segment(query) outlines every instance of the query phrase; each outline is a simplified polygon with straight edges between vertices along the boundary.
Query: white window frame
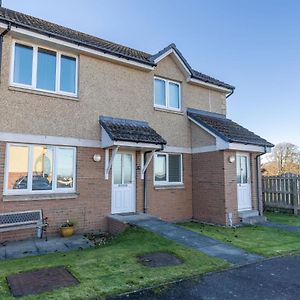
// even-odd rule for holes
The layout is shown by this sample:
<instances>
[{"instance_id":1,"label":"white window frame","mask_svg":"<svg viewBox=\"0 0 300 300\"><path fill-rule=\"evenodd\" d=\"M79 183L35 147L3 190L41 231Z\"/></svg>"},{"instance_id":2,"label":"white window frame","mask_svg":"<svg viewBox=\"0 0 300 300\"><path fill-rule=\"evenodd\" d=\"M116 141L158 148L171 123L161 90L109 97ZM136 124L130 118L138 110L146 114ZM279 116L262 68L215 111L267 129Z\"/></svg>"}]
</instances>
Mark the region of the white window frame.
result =
<instances>
[{"instance_id":1,"label":"white window frame","mask_svg":"<svg viewBox=\"0 0 300 300\"><path fill-rule=\"evenodd\" d=\"M153 88L153 97L154 107L159 108L165 109L173 111L181 111L182 106L181 87L181 83L176 81L171 80L155 76L154 75ZM155 80L159 80L164 81L165 85L165 99L166 105L160 105L155 103ZM170 102L169 95L169 87L170 83L178 85L179 89L179 108L175 108L171 106L170 107L169 100Z\"/></svg>"},{"instance_id":2,"label":"white window frame","mask_svg":"<svg viewBox=\"0 0 300 300\"><path fill-rule=\"evenodd\" d=\"M180 153L169 153L157 152L159 153L155 153L153 164L153 178L154 186L170 186L183 185L183 155ZM172 155L179 155L180 157L180 168L181 172L180 181L178 182L169 182L169 156ZM162 155L166 156L166 181L156 181L155 178L155 160L156 160L158 155Z\"/></svg>"},{"instance_id":3,"label":"white window frame","mask_svg":"<svg viewBox=\"0 0 300 300\"><path fill-rule=\"evenodd\" d=\"M56 50L42 45L34 44L22 41L17 40L13 40L12 45L11 52L10 75L10 86L24 88L37 91L68 96L73 97L78 97L78 56L76 55L61 51ZM46 50L51 51L56 53L56 78L55 91L37 88L37 74L38 52L39 48ZM27 46L33 48L32 73L32 84L30 85L19 83L14 82L15 47L16 44ZM61 56L63 55L71 58L75 58L76 62L75 75L75 93L66 92L60 90L61 61Z\"/></svg>"},{"instance_id":4,"label":"white window frame","mask_svg":"<svg viewBox=\"0 0 300 300\"><path fill-rule=\"evenodd\" d=\"M76 192L76 159L77 155L76 151L76 147L57 146L49 145L30 144L12 143L7 143L6 146L5 169L4 184L4 195L18 195L47 194L68 193L72 193ZM53 171L52 190L38 190L32 191L32 178L33 152L34 146L46 146L53 149ZM10 151L9 151L11 146L28 147L28 178L27 189L17 190L8 190L9 167ZM57 149L72 149L74 152L73 168L74 172L73 177L73 188L57 188L57 172L56 155Z\"/></svg>"}]
</instances>

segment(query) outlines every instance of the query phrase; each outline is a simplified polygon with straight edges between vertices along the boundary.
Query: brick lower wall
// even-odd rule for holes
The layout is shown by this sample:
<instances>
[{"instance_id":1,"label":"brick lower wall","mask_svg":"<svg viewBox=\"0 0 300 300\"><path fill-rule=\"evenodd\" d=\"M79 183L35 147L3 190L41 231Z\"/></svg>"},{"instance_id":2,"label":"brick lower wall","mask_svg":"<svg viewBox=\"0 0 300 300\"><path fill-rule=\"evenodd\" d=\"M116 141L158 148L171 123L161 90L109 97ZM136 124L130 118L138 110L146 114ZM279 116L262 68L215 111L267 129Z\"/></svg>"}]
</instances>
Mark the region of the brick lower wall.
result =
<instances>
[{"instance_id":1,"label":"brick lower wall","mask_svg":"<svg viewBox=\"0 0 300 300\"><path fill-rule=\"evenodd\" d=\"M193 154L192 156L193 188L192 192L193 198L193 218L204 222L213 223L224 224L226 223L225 210L225 187L224 164L224 152L221 151L217 152L213 152Z\"/></svg>"},{"instance_id":2,"label":"brick lower wall","mask_svg":"<svg viewBox=\"0 0 300 300\"><path fill-rule=\"evenodd\" d=\"M183 186L173 187L155 187L153 179L153 163L150 164L147 170L147 183L148 205L148 213L159 217L166 220L173 221L192 219L192 162L190 154L183 154Z\"/></svg>"},{"instance_id":3,"label":"brick lower wall","mask_svg":"<svg viewBox=\"0 0 300 300\"><path fill-rule=\"evenodd\" d=\"M236 163L229 163L229 156L236 156L236 151L220 151L216 152L213 152L194 154L192 159L193 165L193 217L198 220L210 223L215 223L223 225L229 225L228 214L231 213L232 215L233 224L239 224L240 220L238 216L237 188L236 173ZM252 209L258 209L257 190L257 172L256 161L257 153L250 153L251 191Z\"/></svg>"},{"instance_id":4,"label":"brick lower wall","mask_svg":"<svg viewBox=\"0 0 300 300\"><path fill-rule=\"evenodd\" d=\"M22 201L3 201L3 197L0 195L0 213L9 212L33 210L37 210L42 209L44 217L48 217L49 226L48 230L49 234L55 234L59 232L59 226L68 219L76 221L76 231L81 232L101 230L107 230L107 222L106 217L111 211L111 180L104 180L104 150L97 148L91 148L77 147L77 180L76 180L78 196L76 199L37 200L33 201L26 200ZM28 237L35 234L35 229L18 230L0 233L0 240L17 239ZM5 143L0 143L0 190L3 191L4 166L5 156ZM93 162L93 156L96 152L102 156L101 162Z\"/></svg>"}]
</instances>

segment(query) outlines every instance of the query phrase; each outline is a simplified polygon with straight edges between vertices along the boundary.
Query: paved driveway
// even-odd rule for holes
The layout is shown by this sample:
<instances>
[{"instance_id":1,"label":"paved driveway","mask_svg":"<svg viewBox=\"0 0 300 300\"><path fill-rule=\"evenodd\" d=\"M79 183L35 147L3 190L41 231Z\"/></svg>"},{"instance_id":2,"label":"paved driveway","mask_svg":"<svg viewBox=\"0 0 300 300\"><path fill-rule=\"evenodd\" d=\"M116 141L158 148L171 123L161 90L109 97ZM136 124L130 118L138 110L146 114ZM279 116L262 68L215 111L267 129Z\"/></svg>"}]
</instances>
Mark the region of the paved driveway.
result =
<instances>
[{"instance_id":1,"label":"paved driveway","mask_svg":"<svg viewBox=\"0 0 300 300\"><path fill-rule=\"evenodd\" d=\"M192 280L187 280L175 283L167 287L159 288L117 297L118 300L124 299L131 300L141 299L146 300L154 299L161 300L182 300L187 299L191 300L198 299L230 299L257 300L255 299L274 300L296 300L300 299L300 256L286 256L288 257L275 258L236 268L199 277Z\"/></svg>"}]
</instances>

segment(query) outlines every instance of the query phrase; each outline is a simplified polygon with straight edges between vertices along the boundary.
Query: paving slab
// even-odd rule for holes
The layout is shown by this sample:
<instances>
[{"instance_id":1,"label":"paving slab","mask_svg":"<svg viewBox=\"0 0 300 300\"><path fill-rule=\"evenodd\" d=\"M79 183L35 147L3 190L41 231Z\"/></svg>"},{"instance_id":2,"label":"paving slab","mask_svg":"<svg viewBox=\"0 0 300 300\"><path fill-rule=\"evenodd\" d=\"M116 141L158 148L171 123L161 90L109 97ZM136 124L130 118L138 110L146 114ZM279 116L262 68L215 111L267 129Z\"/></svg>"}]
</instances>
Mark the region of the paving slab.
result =
<instances>
[{"instance_id":1,"label":"paving slab","mask_svg":"<svg viewBox=\"0 0 300 300\"><path fill-rule=\"evenodd\" d=\"M0 260L1 260L5 259L6 255L6 247L4 246L0 246Z\"/></svg>"},{"instance_id":2,"label":"paving slab","mask_svg":"<svg viewBox=\"0 0 300 300\"><path fill-rule=\"evenodd\" d=\"M6 244L0 247L0 260L17 258L34 255L51 253L60 252L65 252L69 251L89 248L94 246L94 244L82 235L76 235L69 238L55 237L49 237L47 241L40 239L35 238L21 241L15 241L4 243Z\"/></svg>"},{"instance_id":3,"label":"paving slab","mask_svg":"<svg viewBox=\"0 0 300 300\"><path fill-rule=\"evenodd\" d=\"M38 251L34 243L33 244L31 240L26 240L22 241L19 241L7 243L6 247L5 245L6 251L6 258L15 258L29 256L38 254Z\"/></svg>"},{"instance_id":4,"label":"paving slab","mask_svg":"<svg viewBox=\"0 0 300 300\"><path fill-rule=\"evenodd\" d=\"M268 221L264 222L259 224L259 225L267 227L274 228L291 232L296 232L300 233L300 226L296 226L284 224L276 223Z\"/></svg>"},{"instance_id":5,"label":"paving slab","mask_svg":"<svg viewBox=\"0 0 300 300\"><path fill-rule=\"evenodd\" d=\"M121 220L128 223L142 228L151 231L185 246L195 249L211 256L226 260L231 263L238 265L242 265L258 261L264 259L261 256L247 252L239 248L223 243L219 241L176 225L146 214L141 217L138 213L134 219L134 215L117 217Z\"/></svg>"},{"instance_id":6,"label":"paving slab","mask_svg":"<svg viewBox=\"0 0 300 300\"><path fill-rule=\"evenodd\" d=\"M298 300L300 287L299 281L300 275L300 256L288 256L270 259L236 268L231 269L202 276L198 276L191 279L178 281L174 283L149 289L143 289L139 291L114 297L109 298L106 300L123 300L127 299L134 300L187 300L215 300L219 299L226 300L238 299L249 300Z\"/></svg>"}]
</instances>

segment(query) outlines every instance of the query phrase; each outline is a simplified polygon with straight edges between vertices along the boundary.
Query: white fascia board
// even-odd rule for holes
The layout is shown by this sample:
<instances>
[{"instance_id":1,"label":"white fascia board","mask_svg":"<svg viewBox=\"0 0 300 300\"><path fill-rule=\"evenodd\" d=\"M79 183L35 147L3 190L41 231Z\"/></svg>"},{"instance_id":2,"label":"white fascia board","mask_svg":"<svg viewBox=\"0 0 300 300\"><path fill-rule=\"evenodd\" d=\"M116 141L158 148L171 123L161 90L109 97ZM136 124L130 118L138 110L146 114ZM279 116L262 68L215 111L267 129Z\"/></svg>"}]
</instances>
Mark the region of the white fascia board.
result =
<instances>
[{"instance_id":1,"label":"white fascia board","mask_svg":"<svg viewBox=\"0 0 300 300\"><path fill-rule=\"evenodd\" d=\"M219 85L216 85L202 81L201 80L190 77L188 79L187 77L187 82L210 88L214 90L220 91L226 93L231 93L232 91L232 90L218 86Z\"/></svg>"},{"instance_id":2,"label":"white fascia board","mask_svg":"<svg viewBox=\"0 0 300 300\"><path fill-rule=\"evenodd\" d=\"M148 150L155 149L161 149L161 145L154 144L130 142L122 141L114 141L113 144L115 146L123 147L127 147L137 149L150 149Z\"/></svg>"},{"instance_id":3,"label":"white fascia board","mask_svg":"<svg viewBox=\"0 0 300 300\"><path fill-rule=\"evenodd\" d=\"M155 59L154 62L156 64L160 61L166 57L171 54L176 58L180 65L190 77L191 73L182 59L181 59L173 48L172 48L170 49Z\"/></svg>"},{"instance_id":4,"label":"white fascia board","mask_svg":"<svg viewBox=\"0 0 300 300\"><path fill-rule=\"evenodd\" d=\"M192 149L188 147L184 147L170 146L165 146L163 150L163 152L170 153L177 153L190 154L192 153Z\"/></svg>"},{"instance_id":5,"label":"white fascia board","mask_svg":"<svg viewBox=\"0 0 300 300\"><path fill-rule=\"evenodd\" d=\"M230 143L229 145L229 149L232 150L242 151L251 152L268 153L272 150L271 149L270 147L266 147L262 146L248 144L234 143Z\"/></svg>"},{"instance_id":6,"label":"white fascia board","mask_svg":"<svg viewBox=\"0 0 300 300\"><path fill-rule=\"evenodd\" d=\"M25 29L14 26L11 26L11 33L14 37L19 38L25 37L30 39L42 41L46 43L55 44L66 49L75 51L78 53L84 53L110 61L117 62L115 63L123 64L143 70L148 71L154 70L154 67L143 63L119 57L106 53L105 53L100 50L95 50L85 46L77 45L74 43L61 40L58 38L46 36L46 35L34 32L28 29ZM0 23L0 27L7 28L7 25L4 23Z\"/></svg>"},{"instance_id":7,"label":"white fascia board","mask_svg":"<svg viewBox=\"0 0 300 300\"><path fill-rule=\"evenodd\" d=\"M101 147L101 142L97 140L82 139L78 138L69 137L53 136L41 135L25 134L5 132L0 132L0 141L6 142L17 143L41 144L48 145L56 145L69 146L90 147L97 148Z\"/></svg>"}]
</instances>

